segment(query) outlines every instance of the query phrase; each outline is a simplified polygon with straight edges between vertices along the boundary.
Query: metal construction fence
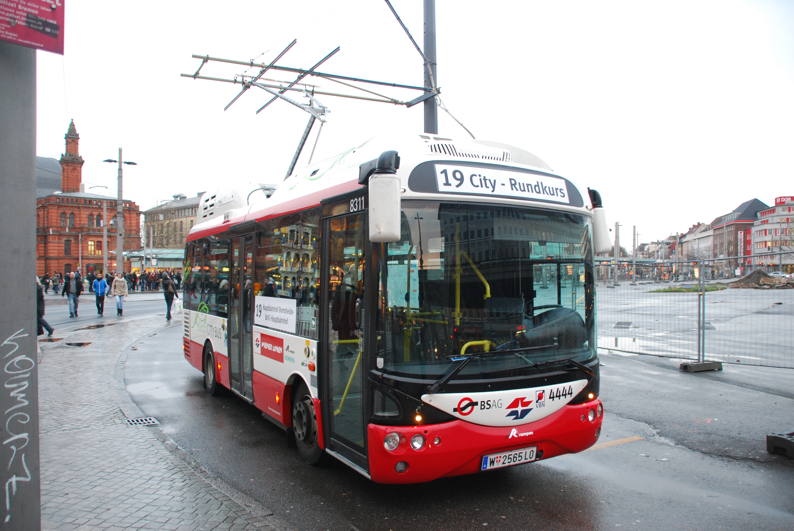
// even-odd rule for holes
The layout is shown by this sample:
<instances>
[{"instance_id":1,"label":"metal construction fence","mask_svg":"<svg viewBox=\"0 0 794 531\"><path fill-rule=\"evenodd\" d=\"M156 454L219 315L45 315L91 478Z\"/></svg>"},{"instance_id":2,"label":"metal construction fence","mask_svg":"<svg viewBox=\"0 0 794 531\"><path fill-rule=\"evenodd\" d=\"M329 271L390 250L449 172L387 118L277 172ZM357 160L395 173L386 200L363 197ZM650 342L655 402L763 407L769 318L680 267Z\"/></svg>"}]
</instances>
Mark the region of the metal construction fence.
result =
<instances>
[{"instance_id":1,"label":"metal construction fence","mask_svg":"<svg viewBox=\"0 0 794 531\"><path fill-rule=\"evenodd\" d=\"M732 264L726 269L725 262L732 259L720 259L695 262L654 262L634 265L631 261L599 265L596 269L598 329L598 347L617 351L666 357L690 361L716 361L726 363L786 368L794 368L794 278L790 279L776 270L757 269L742 276L737 275L748 270ZM735 264L740 264L742 259L734 258Z\"/></svg>"}]
</instances>

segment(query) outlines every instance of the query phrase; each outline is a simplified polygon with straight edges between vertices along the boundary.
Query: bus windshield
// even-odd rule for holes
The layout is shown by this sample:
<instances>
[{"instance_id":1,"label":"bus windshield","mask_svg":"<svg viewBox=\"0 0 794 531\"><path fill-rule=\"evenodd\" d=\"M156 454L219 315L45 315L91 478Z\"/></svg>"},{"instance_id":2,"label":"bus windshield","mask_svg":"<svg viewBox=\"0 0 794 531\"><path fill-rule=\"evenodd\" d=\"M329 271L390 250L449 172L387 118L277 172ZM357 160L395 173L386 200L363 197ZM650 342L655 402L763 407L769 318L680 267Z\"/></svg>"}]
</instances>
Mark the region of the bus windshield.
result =
<instances>
[{"instance_id":1,"label":"bus windshield","mask_svg":"<svg viewBox=\"0 0 794 531\"><path fill-rule=\"evenodd\" d=\"M414 378L434 379L473 353L488 352L471 360L456 378L490 378L527 370L534 371L545 362L566 358L584 362L596 356L594 330L593 260L588 216L533 208L455 203L403 201L401 241L381 245L378 260L377 367L384 372Z\"/></svg>"}]
</instances>

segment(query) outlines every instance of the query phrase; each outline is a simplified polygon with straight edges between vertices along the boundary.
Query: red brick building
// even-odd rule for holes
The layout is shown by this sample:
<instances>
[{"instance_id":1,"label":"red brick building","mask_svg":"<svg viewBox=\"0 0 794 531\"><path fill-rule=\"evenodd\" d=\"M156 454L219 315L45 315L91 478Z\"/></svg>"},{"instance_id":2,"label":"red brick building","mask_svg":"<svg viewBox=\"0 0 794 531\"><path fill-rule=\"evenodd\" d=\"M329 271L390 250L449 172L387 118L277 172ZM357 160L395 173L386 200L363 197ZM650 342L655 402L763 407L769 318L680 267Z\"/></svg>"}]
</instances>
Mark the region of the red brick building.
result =
<instances>
[{"instance_id":1,"label":"red brick building","mask_svg":"<svg viewBox=\"0 0 794 531\"><path fill-rule=\"evenodd\" d=\"M37 275L41 276L46 272L51 275L55 272L74 271L80 268L83 275L93 270L101 271L103 267L103 202L107 203L107 217L112 221L117 217L117 201L115 197L86 193L82 181L82 166L84 162L79 153L79 136L72 120L65 136L66 150L59 160L37 156ZM123 206L125 234L124 239L124 251L130 251L142 249L140 230L140 209L134 202L123 200ZM108 271L119 270L116 258L116 227L114 222L107 226L107 243ZM130 271L130 262L124 260L124 271Z\"/></svg>"}]
</instances>

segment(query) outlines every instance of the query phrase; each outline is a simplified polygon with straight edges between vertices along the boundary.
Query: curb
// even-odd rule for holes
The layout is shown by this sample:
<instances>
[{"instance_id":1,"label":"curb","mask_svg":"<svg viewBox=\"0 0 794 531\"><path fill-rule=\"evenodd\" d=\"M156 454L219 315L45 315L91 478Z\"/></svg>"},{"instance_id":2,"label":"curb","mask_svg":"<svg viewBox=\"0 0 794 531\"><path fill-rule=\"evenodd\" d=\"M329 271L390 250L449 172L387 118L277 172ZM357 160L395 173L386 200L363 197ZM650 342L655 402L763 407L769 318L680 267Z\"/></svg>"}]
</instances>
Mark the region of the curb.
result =
<instances>
[{"instance_id":1,"label":"curb","mask_svg":"<svg viewBox=\"0 0 794 531\"><path fill-rule=\"evenodd\" d=\"M144 430L151 430L151 434L162 446L162 451L172 458L182 464L181 468L185 467L212 488L217 490L239 505L259 521L251 522L257 526L268 526L279 531L297 531L297 529L245 494L239 491L201 466L196 459L182 449L179 445L163 432L159 425L138 428ZM145 416L132 399L126 389L123 367L133 346L144 338L181 324L177 322L138 336L121 349L113 368L113 374L108 375L110 382L115 384L118 407L127 419L140 418Z\"/></svg>"}]
</instances>

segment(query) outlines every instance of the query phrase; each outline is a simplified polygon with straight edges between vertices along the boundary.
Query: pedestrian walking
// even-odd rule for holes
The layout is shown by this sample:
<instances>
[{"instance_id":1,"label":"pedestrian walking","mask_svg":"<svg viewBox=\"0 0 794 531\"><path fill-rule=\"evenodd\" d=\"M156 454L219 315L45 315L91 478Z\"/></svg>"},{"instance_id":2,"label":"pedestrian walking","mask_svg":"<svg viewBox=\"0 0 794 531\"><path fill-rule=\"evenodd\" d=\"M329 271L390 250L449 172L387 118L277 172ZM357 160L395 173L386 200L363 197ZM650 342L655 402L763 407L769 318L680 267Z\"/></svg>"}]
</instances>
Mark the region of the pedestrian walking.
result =
<instances>
[{"instance_id":1,"label":"pedestrian walking","mask_svg":"<svg viewBox=\"0 0 794 531\"><path fill-rule=\"evenodd\" d=\"M41 283L43 287L44 293L47 295L50 284L50 279L49 275L45 272L44 276L41 279Z\"/></svg>"},{"instance_id":2,"label":"pedestrian walking","mask_svg":"<svg viewBox=\"0 0 794 531\"><path fill-rule=\"evenodd\" d=\"M167 310L166 319L171 321L171 309L175 296L178 300L178 296L174 284L173 280L165 273L162 282L165 300L167 305Z\"/></svg>"},{"instance_id":3,"label":"pedestrian walking","mask_svg":"<svg viewBox=\"0 0 794 531\"><path fill-rule=\"evenodd\" d=\"M95 293L97 311L99 316L103 317L105 297L108 291L108 286L106 280L102 277L96 277L93 282L93 290Z\"/></svg>"},{"instance_id":4,"label":"pedestrian walking","mask_svg":"<svg viewBox=\"0 0 794 531\"><path fill-rule=\"evenodd\" d=\"M48 337L52 336L54 330L44 318L45 310L45 303L43 287L37 277L37 335L42 335L45 328L48 333Z\"/></svg>"},{"instance_id":5,"label":"pedestrian walking","mask_svg":"<svg viewBox=\"0 0 794 531\"><path fill-rule=\"evenodd\" d=\"M127 298L128 292L127 283L120 272L117 272L115 279L113 281L111 288L111 295L116 297L117 313L118 316L123 316L123 301Z\"/></svg>"},{"instance_id":6,"label":"pedestrian walking","mask_svg":"<svg viewBox=\"0 0 794 531\"><path fill-rule=\"evenodd\" d=\"M89 272L86 278L87 278L89 286L89 291L92 292L94 291L93 285L94 281L96 278L96 276L92 270L91 272Z\"/></svg>"},{"instance_id":7,"label":"pedestrian walking","mask_svg":"<svg viewBox=\"0 0 794 531\"><path fill-rule=\"evenodd\" d=\"M78 317L79 297L83 290L83 286L82 281L78 281L73 271L69 276L68 280L65 280L62 292L62 297L68 295L70 318L74 318Z\"/></svg>"},{"instance_id":8,"label":"pedestrian walking","mask_svg":"<svg viewBox=\"0 0 794 531\"><path fill-rule=\"evenodd\" d=\"M60 278L58 274L57 273L53 273L52 280L53 290L56 295L59 293L60 285Z\"/></svg>"}]
</instances>

